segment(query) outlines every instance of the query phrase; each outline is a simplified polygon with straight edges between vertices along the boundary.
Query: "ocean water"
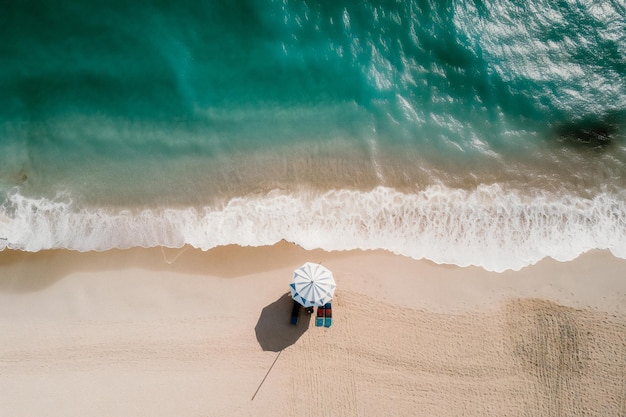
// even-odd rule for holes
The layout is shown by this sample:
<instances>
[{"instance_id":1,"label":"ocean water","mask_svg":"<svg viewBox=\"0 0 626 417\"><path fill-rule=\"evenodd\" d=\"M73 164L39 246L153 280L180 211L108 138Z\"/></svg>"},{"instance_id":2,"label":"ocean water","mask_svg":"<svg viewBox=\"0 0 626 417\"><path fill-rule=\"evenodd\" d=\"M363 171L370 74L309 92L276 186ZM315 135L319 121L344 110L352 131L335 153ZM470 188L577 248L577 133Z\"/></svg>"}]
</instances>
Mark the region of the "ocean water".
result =
<instances>
[{"instance_id":1,"label":"ocean water","mask_svg":"<svg viewBox=\"0 0 626 417\"><path fill-rule=\"evenodd\" d=\"M382 248L415 258L498 271L523 268L547 256L567 261L590 249L606 249L626 259L626 4L621 0L504 1L461 0L349 1L257 0L164 2L160 1L7 1L0 16L0 247L32 251L59 248L87 251L115 248L190 245L204 249L226 244L267 245L284 239L306 247L333 250Z\"/></svg>"}]
</instances>

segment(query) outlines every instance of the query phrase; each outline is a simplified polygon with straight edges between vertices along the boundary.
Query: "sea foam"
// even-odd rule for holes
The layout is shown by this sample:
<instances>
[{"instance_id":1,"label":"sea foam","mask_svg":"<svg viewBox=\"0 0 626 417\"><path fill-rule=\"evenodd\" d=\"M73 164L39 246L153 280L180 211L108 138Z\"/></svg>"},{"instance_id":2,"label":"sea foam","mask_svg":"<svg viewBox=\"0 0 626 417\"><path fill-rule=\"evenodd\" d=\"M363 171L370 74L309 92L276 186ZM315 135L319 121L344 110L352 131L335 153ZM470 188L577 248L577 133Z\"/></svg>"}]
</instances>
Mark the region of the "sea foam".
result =
<instances>
[{"instance_id":1,"label":"sea foam","mask_svg":"<svg viewBox=\"0 0 626 417\"><path fill-rule=\"evenodd\" d=\"M214 207L129 210L78 207L68 195L60 194L53 199L23 197L17 190L9 194L0 211L0 249L8 248L32 251L55 248L63 248L81 251L100 251L115 248L166 246L179 247L187 244L205 250L222 245L263 246L286 240L308 249L321 248L326 250L381 249L418 259L426 258L435 262L463 266L476 265L492 271L517 270L547 257L566 262L591 249L608 249L616 256L626 259L626 197L603 192L592 198L547 195L525 196L497 185L485 185L470 191L433 186L413 194L379 186L371 191L335 190L324 192L301 191L293 192L275 190L268 193L234 198Z\"/></svg>"}]
</instances>

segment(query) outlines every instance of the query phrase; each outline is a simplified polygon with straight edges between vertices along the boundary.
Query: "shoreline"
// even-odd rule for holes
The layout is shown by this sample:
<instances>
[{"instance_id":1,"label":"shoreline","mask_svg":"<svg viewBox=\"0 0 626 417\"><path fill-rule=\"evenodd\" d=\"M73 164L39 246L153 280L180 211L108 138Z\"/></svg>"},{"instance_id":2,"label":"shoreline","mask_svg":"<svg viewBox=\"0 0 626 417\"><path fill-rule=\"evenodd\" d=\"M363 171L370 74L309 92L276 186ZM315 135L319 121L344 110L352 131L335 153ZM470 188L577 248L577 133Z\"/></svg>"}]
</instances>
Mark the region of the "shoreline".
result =
<instances>
[{"instance_id":1,"label":"shoreline","mask_svg":"<svg viewBox=\"0 0 626 417\"><path fill-rule=\"evenodd\" d=\"M0 412L7 415L101 416L112 415L192 416L247 415L254 416L383 415L463 415L476 416L525 415L579 415L618 416L626 410L626 282L623 278L626 262L605 251L593 251L567 263L547 259L516 272L493 273L477 267L455 267L410 259L382 251L308 251L285 242L269 247L221 247L206 252L188 247L180 249L151 248L79 253L63 250L35 252L0 251ZM320 329L302 311L298 327L288 325L291 300L287 293L292 271L306 261L321 262L334 272L338 287L333 304L333 327Z\"/></svg>"},{"instance_id":2,"label":"shoreline","mask_svg":"<svg viewBox=\"0 0 626 417\"><path fill-rule=\"evenodd\" d=\"M67 277L98 274L109 275L115 270L127 275L129 270L141 270L143 274L152 274L155 278L168 279L178 276L203 277L210 280L229 279L258 279L270 283L273 288L287 287L293 270L306 261L321 262L334 271L339 286L371 296L381 287L386 301L412 308L453 313L460 311L489 309L508 298L532 298L549 299L574 308L591 308L604 311L626 313L626 280L622 277L626 269L626 260L614 256L607 250L592 250L570 261L562 262L548 257L519 271L509 270L501 272L489 271L477 266L460 266L436 263L427 259L417 260L383 250L360 250L328 251L320 249L308 250L290 242L282 241L274 245L257 247L233 245L222 246L205 251L188 246L181 248L137 248L82 252L63 249L56 249L33 252L6 249L0 252L0 291L17 293L44 290ZM128 276L129 284L134 277Z\"/></svg>"},{"instance_id":3,"label":"shoreline","mask_svg":"<svg viewBox=\"0 0 626 417\"><path fill-rule=\"evenodd\" d=\"M204 250L232 244L256 246L272 245L282 240L296 243L304 248L322 248L328 251L372 250L381 249L413 258L461 266L479 266L490 271L519 270L549 256L562 261L569 261L594 248L603 248L626 260L626 231L617 219L626 218L626 203L621 196L602 193L590 199L563 195L554 199L539 195L526 197L493 184L480 186L471 192L438 186L429 187L414 194L406 194L391 188L379 186L367 192L345 189L328 191L323 193L275 189L224 201L214 207L161 208L129 210L76 206L69 200L28 199L15 193L3 207L11 217L0 215L0 223L3 227L0 249L10 248L35 252L52 248L64 248L80 251L106 251L114 248L155 247L181 248L187 245Z\"/></svg>"}]
</instances>

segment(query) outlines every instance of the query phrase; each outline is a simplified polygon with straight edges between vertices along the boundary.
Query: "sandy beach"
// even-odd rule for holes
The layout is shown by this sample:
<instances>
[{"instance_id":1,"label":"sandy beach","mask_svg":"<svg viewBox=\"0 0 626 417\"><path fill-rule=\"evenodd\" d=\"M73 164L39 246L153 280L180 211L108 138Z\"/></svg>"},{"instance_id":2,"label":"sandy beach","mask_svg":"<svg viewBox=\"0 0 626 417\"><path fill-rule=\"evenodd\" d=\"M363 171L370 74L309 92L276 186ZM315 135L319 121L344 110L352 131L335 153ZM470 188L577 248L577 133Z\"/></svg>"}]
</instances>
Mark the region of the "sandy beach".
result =
<instances>
[{"instance_id":1,"label":"sandy beach","mask_svg":"<svg viewBox=\"0 0 626 417\"><path fill-rule=\"evenodd\" d=\"M599 250L564 263L547 259L517 272L491 273L479 268L461 268L410 259L380 251L325 252L304 250L284 242L271 247L224 247L205 252L193 249L139 249L96 252L45 251L34 253L3 251L0 257L0 416L408 416L625 416L626 410L626 261ZM321 262L334 272L338 286L333 305L333 327L316 328L313 317L302 314L298 326L289 326L290 298L287 294L292 271L306 261Z\"/></svg>"}]
</instances>

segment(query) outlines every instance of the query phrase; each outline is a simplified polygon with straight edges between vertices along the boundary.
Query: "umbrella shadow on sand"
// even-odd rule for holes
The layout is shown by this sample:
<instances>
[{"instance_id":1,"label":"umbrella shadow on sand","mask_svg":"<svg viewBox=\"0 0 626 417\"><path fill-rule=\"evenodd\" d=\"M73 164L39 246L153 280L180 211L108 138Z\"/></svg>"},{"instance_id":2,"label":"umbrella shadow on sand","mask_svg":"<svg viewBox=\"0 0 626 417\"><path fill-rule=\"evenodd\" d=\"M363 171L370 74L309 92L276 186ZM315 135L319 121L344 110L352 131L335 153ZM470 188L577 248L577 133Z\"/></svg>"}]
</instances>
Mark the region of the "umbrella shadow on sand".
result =
<instances>
[{"instance_id":1,"label":"umbrella shadow on sand","mask_svg":"<svg viewBox=\"0 0 626 417\"><path fill-rule=\"evenodd\" d=\"M306 332L309 327L311 316L306 313L304 308L301 308L298 324L293 326L290 322L291 312L293 305L293 300L290 294L286 293L277 300L263 308L258 321L255 327L256 336L260 346L265 351L279 352L287 347L292 345Z\"/></svg>"}]
</instances>

